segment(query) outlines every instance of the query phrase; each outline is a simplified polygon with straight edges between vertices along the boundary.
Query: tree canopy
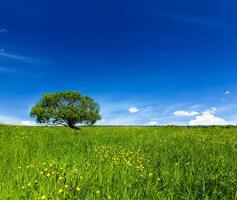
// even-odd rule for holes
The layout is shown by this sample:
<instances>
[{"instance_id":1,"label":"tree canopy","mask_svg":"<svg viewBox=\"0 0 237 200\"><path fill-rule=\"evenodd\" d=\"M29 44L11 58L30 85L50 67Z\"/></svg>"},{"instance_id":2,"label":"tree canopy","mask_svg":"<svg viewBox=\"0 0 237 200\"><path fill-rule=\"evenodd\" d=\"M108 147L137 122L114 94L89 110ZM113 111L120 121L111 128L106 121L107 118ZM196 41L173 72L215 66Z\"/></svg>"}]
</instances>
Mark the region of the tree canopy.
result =
<instances>
[{"instance_id":1,"label":"tree canopy","mask_svg":"<svg viewBox=\"0 0 237 200\"><path fill-rule=\"evenodd\" d=\"M99 104L94 101L91 97L87 96L82 96L79 92L73 91L62 91L64 92L59 92L48 94L44 94L40 101L36 105L32 107L30 114L31 116L36 118L36 123L42 123L52 125L60 124L69 126L71 128L76 128L76 124L82 124L93 125L96 121L101 119L100 112L100 108Z\"/></svg>"}]
</instances>

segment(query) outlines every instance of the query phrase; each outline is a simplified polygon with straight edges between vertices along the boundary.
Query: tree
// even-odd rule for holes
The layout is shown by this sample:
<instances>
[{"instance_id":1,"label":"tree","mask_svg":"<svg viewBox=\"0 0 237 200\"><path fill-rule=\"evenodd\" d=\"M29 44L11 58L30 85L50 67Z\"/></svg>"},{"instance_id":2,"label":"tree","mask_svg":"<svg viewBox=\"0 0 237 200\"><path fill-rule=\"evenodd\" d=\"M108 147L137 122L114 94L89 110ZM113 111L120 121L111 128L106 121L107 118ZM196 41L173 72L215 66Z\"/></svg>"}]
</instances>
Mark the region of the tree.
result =
<instances>
[{"instance_id":1,"label":"tree","mask_svg":"<svg viewBox=\"0 0 237 200\"><path fill-rule=\"evenodd\" d=\"M59 92L48 94L44 94L40 101L36 105L32 107L30 114L31 116L36 118L36 123L42 123L51 125L55 125L59 124L68 126L75 129L77 124L82 124L93 125L96 121L101 119L100 113L100 108L98 104L90 97L86 96L82 96L79 92L71 91L62 91L64 92Z\"/></svg>"}]
</instances>

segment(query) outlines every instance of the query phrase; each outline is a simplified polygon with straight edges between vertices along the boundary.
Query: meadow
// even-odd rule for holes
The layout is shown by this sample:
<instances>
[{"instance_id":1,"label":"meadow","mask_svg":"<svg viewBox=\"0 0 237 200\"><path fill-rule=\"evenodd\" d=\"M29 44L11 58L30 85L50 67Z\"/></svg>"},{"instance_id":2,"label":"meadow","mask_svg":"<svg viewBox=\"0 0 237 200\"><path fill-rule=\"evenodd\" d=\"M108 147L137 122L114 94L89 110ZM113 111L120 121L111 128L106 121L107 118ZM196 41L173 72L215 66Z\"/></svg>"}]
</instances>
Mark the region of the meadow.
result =
<instances>
[{"instance_id":1,"label":"meadow","mask_svg":"<svg viewBox=\"0 0 237 200\"><path fill-rule=\"evenodd\" d=\"M83 127L80 131L62 127L31 127L9 126L0 125L0 199L72 199L86 199L90 200L97 199L142 199L213 199L228 200L237 199L237 128L233 127L143 127Z\"/></svg>"}]
</instances>

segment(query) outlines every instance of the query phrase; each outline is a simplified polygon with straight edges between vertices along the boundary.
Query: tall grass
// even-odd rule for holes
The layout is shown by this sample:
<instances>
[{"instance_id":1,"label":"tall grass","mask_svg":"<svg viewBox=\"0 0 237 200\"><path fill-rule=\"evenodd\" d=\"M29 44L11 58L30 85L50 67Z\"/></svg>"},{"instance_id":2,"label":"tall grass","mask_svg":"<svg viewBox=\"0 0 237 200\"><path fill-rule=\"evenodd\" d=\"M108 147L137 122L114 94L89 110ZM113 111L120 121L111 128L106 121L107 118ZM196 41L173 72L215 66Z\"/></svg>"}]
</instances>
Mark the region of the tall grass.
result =
<instances>
[{"instance_id":1,"label":"tall grass","mask_svg":"<svg viewBox=\"0 0 237 200\"><path fill-rule=\"evenodd\" d=\"M0 126L0 199L103 199L214 199L237 199L237 128L225 127L191 128L177 127L85 127L78 131L62 127L34 127Z\"/></svg>"}]
</instances>

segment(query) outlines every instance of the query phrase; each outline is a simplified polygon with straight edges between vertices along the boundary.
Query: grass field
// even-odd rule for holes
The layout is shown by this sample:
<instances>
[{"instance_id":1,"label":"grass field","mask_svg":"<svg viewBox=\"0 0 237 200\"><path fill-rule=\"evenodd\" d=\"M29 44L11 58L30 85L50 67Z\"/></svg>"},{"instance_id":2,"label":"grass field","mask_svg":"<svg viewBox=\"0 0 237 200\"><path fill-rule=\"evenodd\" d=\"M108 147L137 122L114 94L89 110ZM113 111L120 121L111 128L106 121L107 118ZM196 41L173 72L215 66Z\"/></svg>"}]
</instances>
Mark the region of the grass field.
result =
<instances>
[{"instance_id":1,"label":"grass field","mask_svg":"<svg viewBox=\"0 0 237 200\"><path fill-rule=\"evenodd\" d=\"M180 127L85 127L78 131L62 127L28 127L6 126L1 125L0 132L0 199L90 199L207 199L228 199L226 200L237 199L237 128L225 127L188 128Z\"/></svg>"}]
</instances>

